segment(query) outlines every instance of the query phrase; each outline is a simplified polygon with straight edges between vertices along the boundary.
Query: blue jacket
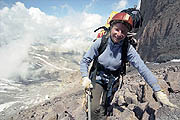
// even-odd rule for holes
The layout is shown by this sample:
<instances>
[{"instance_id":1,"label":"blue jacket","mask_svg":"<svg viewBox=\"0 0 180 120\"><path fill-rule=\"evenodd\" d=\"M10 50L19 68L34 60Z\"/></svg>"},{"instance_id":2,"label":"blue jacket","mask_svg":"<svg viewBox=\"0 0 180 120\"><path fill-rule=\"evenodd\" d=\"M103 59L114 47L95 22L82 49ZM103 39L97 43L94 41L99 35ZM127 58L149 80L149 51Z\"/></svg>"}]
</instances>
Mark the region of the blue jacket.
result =
<instances>
[{"instance_id":1,"label":"blue jacket","mask_svg":"<svg viewBox=\"0 0 180 120\"><path fill-rule=\"evenodd\" d=\"M122 54L121 50L122 44L124 42L120 41L120 42L115 44L115 43L112 42L111 38L108 39L108 44L106 48L102 54L98 57L98 62L102 65L104 66L104 68L114 71L118 69L121 65L121 58ZM129 48L127 56L128 61L137 69L140 74L150 86L153 90L153 91L157 91L161 90L161 89L157 81L157 80L150 70L147 67L142 60L137 52L131 44L129 47ZM82 77L84 77L88 76L88 68L90 64L96 56L98 56L98 48L99 48L101 43L101 39L97 39L84 56L80 63L80 71L82 75Z\"/></svg>"}]
</instances>

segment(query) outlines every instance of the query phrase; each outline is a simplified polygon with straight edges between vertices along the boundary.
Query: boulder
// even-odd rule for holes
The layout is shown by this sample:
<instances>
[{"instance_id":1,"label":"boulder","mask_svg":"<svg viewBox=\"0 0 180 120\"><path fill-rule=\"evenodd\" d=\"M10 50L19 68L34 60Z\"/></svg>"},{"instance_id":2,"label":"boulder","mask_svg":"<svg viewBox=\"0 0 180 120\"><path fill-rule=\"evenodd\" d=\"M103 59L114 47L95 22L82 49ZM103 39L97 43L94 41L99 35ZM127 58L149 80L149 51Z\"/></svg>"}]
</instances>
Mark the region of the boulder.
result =
<instances>
[{"instance_id":1,"label":"boulder","mask_svg":"<svg viewBox=\"0 0 180 120\"><path fill-rule=\"evenodd\" d=\"M165 79L168 84L169 84L171 92L180 92L180 73L178 72L170 72L166 75Z\"/></svg>"}]
</instances>

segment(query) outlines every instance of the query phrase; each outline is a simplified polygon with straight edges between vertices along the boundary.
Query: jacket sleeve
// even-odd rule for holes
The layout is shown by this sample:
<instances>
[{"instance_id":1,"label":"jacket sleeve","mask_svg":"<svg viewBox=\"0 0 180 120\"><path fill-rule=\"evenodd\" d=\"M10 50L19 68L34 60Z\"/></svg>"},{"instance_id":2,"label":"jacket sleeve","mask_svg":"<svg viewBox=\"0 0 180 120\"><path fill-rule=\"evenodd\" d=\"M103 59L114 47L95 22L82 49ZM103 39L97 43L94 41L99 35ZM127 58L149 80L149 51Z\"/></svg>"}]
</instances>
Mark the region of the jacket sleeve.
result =
<instances>
[{"instance_id":1,"label":"jacket sleeve","mask_svg":"<svg viewBox=\"0 0 180 120\"><path fill-rule=\"evenodd\" d=\"M161 90L161 89L156 78L144 63L142 59L141 59L139 55L132 45L130 45L127 58L130 63L137 69L140 74L145 80L148 84L153 90L153 91L157 91Z\"/></svg>"},{"instance_id":2,"label":"jacket sleeve","mask_svg":"<svg viewBox=\"0 0 180 120\"><path fill-rule=\"evenodd\" d=\"M80 63L80 70L82 77L84 77L88 76L88 69L90 64L94 59L97 55L98 57L98 49L101 43L101 39L97 39L92 45L83 57Z\"/></svg>"}]
</instances>

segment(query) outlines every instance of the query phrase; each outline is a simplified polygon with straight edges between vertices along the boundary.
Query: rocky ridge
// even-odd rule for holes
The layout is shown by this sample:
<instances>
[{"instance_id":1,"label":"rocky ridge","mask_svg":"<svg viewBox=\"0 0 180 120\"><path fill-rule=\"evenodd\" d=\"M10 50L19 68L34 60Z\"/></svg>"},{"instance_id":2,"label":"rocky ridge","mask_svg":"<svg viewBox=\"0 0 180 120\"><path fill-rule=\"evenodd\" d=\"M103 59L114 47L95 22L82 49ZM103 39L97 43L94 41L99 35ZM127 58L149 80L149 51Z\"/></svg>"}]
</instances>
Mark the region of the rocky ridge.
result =
<instances>
[{"instance_id":1,"label":"rocky ridge","mask_svg":"<svg viewBox=\"0 0 180 120\"><path fill-rule=\"evenodd\" d=\"M116 95L115 100L112 104L113 110L113 115L108 117L107 119L110 120L148 120L146 119L153 120L180 120L180 109L175 108L171 108L167 106L163 106L154 100L153 93L151 88L144 81L142 77L137 73L137 71L130 67L128 70L127 76L124 79L124 84L122 88ZM77 80L70 89L68 89L63 93L56 97L37 106L21 111L9 118L9 119L14 120L32 120L36 119L37 120L81 120L85 119L85 114L82 109L81 103L82 103L83 90L80 84L80 76L79 72L75 72L71 74L70 79ZM164 91L168 96L171 102L175 104L180 107L180 63L167 63L165 64L148 64L148 66L152 71L158 79L160 85Z\"/></svg>"}]
</instances>

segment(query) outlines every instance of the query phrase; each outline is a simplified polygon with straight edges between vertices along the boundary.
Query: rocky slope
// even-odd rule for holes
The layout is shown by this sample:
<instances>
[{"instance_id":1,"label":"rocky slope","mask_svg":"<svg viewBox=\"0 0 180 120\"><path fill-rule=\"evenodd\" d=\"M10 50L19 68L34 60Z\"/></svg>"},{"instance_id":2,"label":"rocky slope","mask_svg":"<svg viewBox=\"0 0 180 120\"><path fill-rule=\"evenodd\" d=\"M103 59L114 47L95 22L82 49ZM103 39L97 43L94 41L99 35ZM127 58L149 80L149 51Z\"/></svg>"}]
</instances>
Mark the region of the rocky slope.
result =
<instances>
[{"instance_id":1,"label":"rocky slope","mask_svg":"<svg viewBox=\"0 0 180 120\"><path fill-rule=\"evenodd\" d=\"M61 50L54 50L56 47L52 47L53 51L41 45L42 49L36 49L36 45L34 50L30 51L31 61L32 66L30 69L29 76L27 76L26 81L18 77L18 83L21 83L27 87L36 81L36 86L43 86L32 91L31 96L35 96L37 91L42 91L43 94L47 93L45 89L50 93L58 92L59 94L55 96L54 95L39 104L27 109L20 109L23 103L18 105L14 104L15 105L4 110L0 114L0 120L72 120L81 120L85 119L85 114L81 107L83 92L80 82L81 77L79 71L79 61L82 55L78 53L66 51L60 53L56 51L63 51ZM145 61L165 62L171 59L179 59L180 55L179 51L180 47L180 16L179 12L180 0L142 0L141 5L141 10L144 17L144 23L138 34L140 39L139 48L139 52ZM116 93L115 100L112 104L113 111L113 115L108 117L109 120L156 120L180 120L180 109L171 108L167 106L163 106L154 100L151 88L146 84L141 76L137 72L137 71L130 67L124 81L124 85L121 90ZM162 64L148 64L149 67L158 79L160 84L164 91L168 96L171 102L180 107L180 63L166 63ZM54 81L53 85L50 89L48 85L50 81ZM59 84L60 84L61 89L56 90ZM26 90L31 92L30 89L24 89L26 94ZM55 89L51 90L53 86ZM15 98L21 100L23 99Z\"/></svg>"},{"instance_id":2,"label":"rocky slope","mask_svg":"<svg viewBox=\"0 0 180 120\"><path fill-rule=\"evenodd\" d=\"M180 57L180 10L179 5L180 7L180 1L178 0L150 0L152 1L146 0L142 0L141 3L141 11L144 18L143 25L138 34L139 34L139 43L140 41L139 48L139 52L144 60L146 61L155 62L165 62L174 59L179 59Z\"/></svg>"},{"instance_id":3,"label":"rocky slope","mask_svg":"<svg viewBox=\"0 0 180 120\"><path fill-rule=\"evenodd\" d=\"M64 93L68 90L73 88L75 84L80 84L77 82L73 82L81 79L76 77L75 77L76 75L73 76L78 80L74 79L71 79L69 76L74 73L78 71L79 65L78 61L79 62L82 55L76 52L72 51L60 50L59 46L55 46L51 44L46 45L44 44L35 44L37 45L32 45L31 48L28 53L28 57L24 60L24 62L27 66L28 69L24 69L25 72L26 70L26 74L15 74L15 75L11 77L6 79L0 78L0 120L5 120L5 119L13 114L18 112L18 111L26 109L39 104L47 100L49 100L60 94Z\"/></svg>"},{"instance_id":4,"label":"rocky slope","mask_svg":"<svg viewBox=\"0 0 180 120\"><path fill-rule=\"evenodd\" d=\"M141 76L137 72L137 71L130 67L128 70L127 76L125 77L124 82L125 83L120 91L115 95L116 100L112 103L113 111L113 115L108 117L109 120L149 120L179 120L180 118L180 109L172 108L167 106L163 106L154 100L153 93L150 87L146 84ZM24 110L19 111L18 113L8 118L12 120L48 120L81 120L85 119L85 114L81 106L83 93L82 88L80 84L80 76L79 72L75 72L67 79L78 80L72 84L68 85L72 86L63 93L56 97L31 108ZM180 63L167 63L165 64L148 64L149 67L159 80L159 83L164 91L168 96L171 102L175 104L180 107Z\"/></svg>"}]
</instances>

